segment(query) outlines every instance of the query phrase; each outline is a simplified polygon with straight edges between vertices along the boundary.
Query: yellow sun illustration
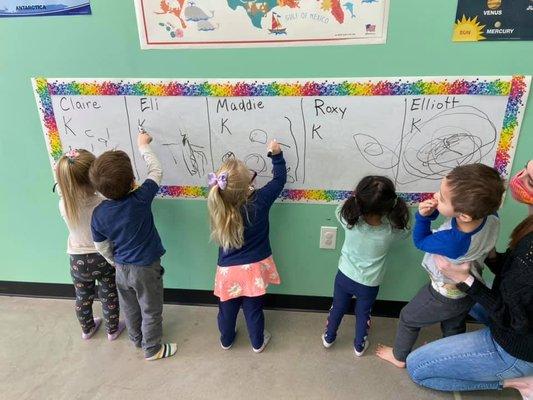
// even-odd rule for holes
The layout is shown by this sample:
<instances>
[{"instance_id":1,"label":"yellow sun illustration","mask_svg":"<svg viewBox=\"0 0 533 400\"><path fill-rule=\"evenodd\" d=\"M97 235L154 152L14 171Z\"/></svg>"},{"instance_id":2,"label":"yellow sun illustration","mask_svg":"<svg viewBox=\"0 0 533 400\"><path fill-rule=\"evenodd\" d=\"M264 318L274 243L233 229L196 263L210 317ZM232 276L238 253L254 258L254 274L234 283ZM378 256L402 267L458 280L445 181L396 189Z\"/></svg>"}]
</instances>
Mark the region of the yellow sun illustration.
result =
<instances>
[{"instance_id":1,"label":"yellow sun illustration","mask_svg":"<svg viewBox=\"0 0 533 400\"><path fill-rule=\"evenodd\" d=\"M473 18L467 18L463 14L462 18L455 23L453 35L453 41L478 41L487 39L483 35L483 29L486 25L481 25L477 20L477 16Z\"/></svg>"},{"instance_id":2,"label":"yellow sun illustration","mask_svg":"<svg viewBox=\"0 0 533 400\"><path fill-rule=\"evenodd\" d=\"M330 0L323 0L322 2L321 9L324 11L330 11L332 7L332 1Z\"/></svg>"}]
</instances>

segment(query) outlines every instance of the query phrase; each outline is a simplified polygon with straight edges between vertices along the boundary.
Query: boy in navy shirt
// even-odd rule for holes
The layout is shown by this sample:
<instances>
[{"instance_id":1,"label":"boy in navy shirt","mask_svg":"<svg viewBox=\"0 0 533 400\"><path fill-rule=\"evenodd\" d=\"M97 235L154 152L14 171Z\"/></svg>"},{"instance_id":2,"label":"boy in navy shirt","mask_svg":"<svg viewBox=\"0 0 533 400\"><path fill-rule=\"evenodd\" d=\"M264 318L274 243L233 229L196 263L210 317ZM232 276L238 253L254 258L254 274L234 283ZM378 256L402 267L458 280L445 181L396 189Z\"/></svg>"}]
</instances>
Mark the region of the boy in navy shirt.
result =
<instances>
[{"instance_id":1,"label":"boy in navy shirt","mask_svg":"<svg viewBox=\"0 0 533 400\"><path fill-rule=\"evenodd\" d=\"M124 151L107 151L96 159L90 168L90 178L97 191L107 198L93 212L91 227L94 241L97 249L116 269L116 281L121 308L124 312L129 336L136 346L144 350L145 359L151 361L175 355L178 346L174 343L161 344L163 300L163 277L164 270L160 263L160 258L165 252L155 225L151 209L152 202L159 189L162 176L162 169L159 161L150 147L151 136L143 132L138 135L138 148L147 165L148 177L141 186L134 189L134 177L131 161Z\"/></svg>"}]
</instances>

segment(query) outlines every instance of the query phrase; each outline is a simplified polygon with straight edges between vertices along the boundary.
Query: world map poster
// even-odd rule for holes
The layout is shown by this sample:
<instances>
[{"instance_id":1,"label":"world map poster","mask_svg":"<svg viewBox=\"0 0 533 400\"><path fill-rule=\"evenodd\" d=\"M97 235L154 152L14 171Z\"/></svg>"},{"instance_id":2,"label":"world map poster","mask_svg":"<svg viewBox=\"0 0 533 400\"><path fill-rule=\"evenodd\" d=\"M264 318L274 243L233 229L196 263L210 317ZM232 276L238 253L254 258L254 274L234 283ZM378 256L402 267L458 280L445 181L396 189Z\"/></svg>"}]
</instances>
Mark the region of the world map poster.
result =
<instances>
[{"instance_id":1,"label":"world map poster","mask_svg":"<svg viewBox=\"0 0 533 400\"><path fill-rule=\"evenodd\" d=\"M374 44L386 43L389 4L389 0L216 0L135 0L137 18L141 48L145 49L160 48L199 48L283 46Z\"/></svg>"}]
</instances>

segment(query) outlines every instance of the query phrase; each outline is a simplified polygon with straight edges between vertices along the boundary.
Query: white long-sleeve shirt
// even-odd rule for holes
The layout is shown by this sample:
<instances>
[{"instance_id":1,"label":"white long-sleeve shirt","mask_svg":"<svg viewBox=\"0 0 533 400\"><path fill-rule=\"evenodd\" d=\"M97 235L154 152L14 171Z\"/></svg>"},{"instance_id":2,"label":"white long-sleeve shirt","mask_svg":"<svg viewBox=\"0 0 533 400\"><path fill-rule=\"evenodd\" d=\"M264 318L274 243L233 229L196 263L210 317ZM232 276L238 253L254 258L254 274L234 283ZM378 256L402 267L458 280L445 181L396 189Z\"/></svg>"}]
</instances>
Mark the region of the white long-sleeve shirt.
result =
<instances>
[{"instance_id":1,"label":"white long-sleeve shirt","mask_svg":"<svg viewBox=\"0 0 533 400\"><path fill-rule=\"evenodd\" d=\"M66 224L69 232L67 243L67 254L85 254L96 253L97 251L93 241L91 230L91 219L94 208L99 205L104 198L97 194L85 198L82 204L80 204L80 216L78 224L73 224L68 218L66 212L64 202L62 197L60 198L59 205L60 213Z\"/></svg>"}]
</instances>

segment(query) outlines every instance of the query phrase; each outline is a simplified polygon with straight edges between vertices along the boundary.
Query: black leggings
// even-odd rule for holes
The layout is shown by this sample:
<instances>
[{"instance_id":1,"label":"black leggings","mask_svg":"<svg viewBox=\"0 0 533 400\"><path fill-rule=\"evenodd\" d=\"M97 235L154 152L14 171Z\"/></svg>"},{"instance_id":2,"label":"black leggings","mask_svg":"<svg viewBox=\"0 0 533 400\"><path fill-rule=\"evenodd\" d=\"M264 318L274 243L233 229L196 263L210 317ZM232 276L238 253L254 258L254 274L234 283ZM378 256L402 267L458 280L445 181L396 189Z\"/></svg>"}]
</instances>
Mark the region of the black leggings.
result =
<instances>
[{"instance_id":1,"label":"black leggings","mask_svg":"<svg viewBox=\"0 0 533 400\"><path fill-rule=\"evenodd\" d=\"M89 333L94 326L92 307L95 296L96 279L99 281L98 295L102 305L104 319L107 332L111 334L117 331L119 319L119 304L115 279L115 269L99 253L90 253L92 254L70 255L70 269L72 278L75 288L76 298L76 302L75 306L77 317L84 333Z\"/></svg>"}]
</instances>

